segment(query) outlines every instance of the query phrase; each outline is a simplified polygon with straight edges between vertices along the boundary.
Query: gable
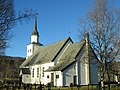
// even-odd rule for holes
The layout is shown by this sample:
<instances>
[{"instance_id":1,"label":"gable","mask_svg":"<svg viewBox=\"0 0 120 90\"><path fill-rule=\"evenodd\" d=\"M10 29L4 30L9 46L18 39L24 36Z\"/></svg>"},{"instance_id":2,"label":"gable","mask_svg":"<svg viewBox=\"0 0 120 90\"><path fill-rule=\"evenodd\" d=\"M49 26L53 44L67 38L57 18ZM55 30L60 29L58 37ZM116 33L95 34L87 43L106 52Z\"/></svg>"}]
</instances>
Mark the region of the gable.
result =
<instances>
[{"instance_id":1,"label":"gable","mask_svg":"<svg viewBox=\"0 0 120 90\"><path fill-rule=\"evenodd\" d=\"M70 44L69 46L64 52L60 58L57 64L54 66L48 69L47 71L61 71L68 67L76 61L76 57L80 50L84 44L86 42L82 41L74 44Z\"/></svg>"},{"instance_id":2,"label":"gable","mask_svg":"<svg viewBox=\"0 0 120 90\"><path fill-rule=\"evenodd\" d=\"M63 56L64 53L69 46L69 45L73 44L72 40L70 39L67 40L67 41L59 51L56 55L52 61L54 61L55 64L57 64L62 56Z\"/></svg>"},{"instance_id":3,"label":"gable","mask_svg":"<svg viewBox=\"0 0 120 90\"><path fill-rule=\"evenodd\" d=\"M93 49L89 43L89 47L88 45L89 48L87 52L86 50L86 46L84 45L81 51L80 50L80 54L79 52L77 56L76 55L77 60L81 60L79 62L84 64L89 62L85 60L90 60L90 64L97 64L98 59Z\"/></svg>"}]
</instances>

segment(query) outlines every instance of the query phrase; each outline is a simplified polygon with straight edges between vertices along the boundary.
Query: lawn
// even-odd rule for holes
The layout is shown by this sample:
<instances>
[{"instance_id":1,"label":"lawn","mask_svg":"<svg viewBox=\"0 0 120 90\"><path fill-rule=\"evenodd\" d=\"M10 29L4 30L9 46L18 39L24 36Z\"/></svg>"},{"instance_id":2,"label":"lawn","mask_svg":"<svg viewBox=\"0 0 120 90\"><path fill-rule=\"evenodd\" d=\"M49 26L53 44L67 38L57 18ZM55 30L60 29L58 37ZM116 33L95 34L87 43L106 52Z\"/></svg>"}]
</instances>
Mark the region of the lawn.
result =
<instances>
[{"instance_id":1,"label":"lawn","mask_svg":"<svg viewBox=\"0 0 120 90\"><path fill-rule=\"evenodd\" d=\"M48 87L43 87L42 90L101 90L95 86L91 86L88 88L88 86L82 86L82 87L51 87L48 89ZM16 88L16 89L12 89L12 87L9 87L9 89L8 90L30 90L30 89L24 89L24 87L21 87L21 89ZM117 87L117 86L111 86L111 90L120 90L120 86ZM36 89L35 89L35 87L32 87L32 90L38 90L38 87L36 87ZM6 88L2 89L2 90L7 90ZM105 90L108 90L108 88L105 88ZM1 90L1 89L0 90Z\"/></svg>"}]
</instances>

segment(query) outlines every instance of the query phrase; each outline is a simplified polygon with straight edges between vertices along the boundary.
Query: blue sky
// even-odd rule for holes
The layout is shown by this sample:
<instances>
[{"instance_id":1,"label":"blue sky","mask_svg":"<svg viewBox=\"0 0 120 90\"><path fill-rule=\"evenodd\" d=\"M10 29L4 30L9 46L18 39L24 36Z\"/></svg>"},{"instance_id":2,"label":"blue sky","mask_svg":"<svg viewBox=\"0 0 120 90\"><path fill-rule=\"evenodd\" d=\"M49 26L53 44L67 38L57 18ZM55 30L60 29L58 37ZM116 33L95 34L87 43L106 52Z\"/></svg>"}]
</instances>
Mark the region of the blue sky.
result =
<instances>
[{"instance_id":1,"label":"blue sky","mask_svg":"<svg viewBox=\"0 0 120 90\"><path fill-rule=\"evenodd\" d=\"M58 41L70 36L74 42L76 42L80 40L77 38L79 26L79 18L84 18L87 13L90 9L92 5L92 0L14 0L15 2L14 7L15 5L15 11L18 12L19 10L30 9L34 10L35 11L39 14L37 18L37 22L38 30L40 35L39 39L40 43L41 43L45 45ZM14 37L10 40L9 45L10 43L10 47L6 49L6 55L9 56L16 56L25 57L26 55L26 47L30 42L30 37L33 30L34 20L32 19L27 22L24 21L22 24L18 23L16 25L12 30L12 32L14 35ZM70 32L72 33L69 33Z\"/></svg>"}]
</instances>

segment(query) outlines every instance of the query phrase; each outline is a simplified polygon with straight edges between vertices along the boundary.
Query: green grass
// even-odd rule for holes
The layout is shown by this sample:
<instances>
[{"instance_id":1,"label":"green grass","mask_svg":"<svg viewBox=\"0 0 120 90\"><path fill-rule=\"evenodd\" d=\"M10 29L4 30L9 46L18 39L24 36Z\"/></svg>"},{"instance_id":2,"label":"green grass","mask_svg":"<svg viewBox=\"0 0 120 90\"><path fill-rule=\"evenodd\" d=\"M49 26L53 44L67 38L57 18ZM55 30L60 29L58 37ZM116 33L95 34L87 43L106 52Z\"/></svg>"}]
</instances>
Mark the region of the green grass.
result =
<instances>
[{"instance_id":1,"label":"green grass","mask_svg":"<svg viewBox=\"0 0 120 90\"><path fill-rule=\"evenodd\" d=\"M99 90L99 88L96 88L96 86L94 86L92 87L92 86L89 86L89 89L88 89L88 86L82 86L82 87L51 87L51 90ZM120 86L119 87L116 86L115 85L111 86L111 90L120 90ZM48 90L48 87L43 87L42 90ZM24 88L23 87L20 89L19 90L24 90ZM12 90L12 87L9 88L9 90ZM35 87L34 86L32 90L35 90ZM2 89L2 90L6 90L6 88ZM108 88L105 88L105 90L108 90ZM38 87L36 88L36 90L38 90ZM18 90L18 89L15 89L15 90ZM0 90L1 90L1 89Z\"/></svg>"}]
</instances>

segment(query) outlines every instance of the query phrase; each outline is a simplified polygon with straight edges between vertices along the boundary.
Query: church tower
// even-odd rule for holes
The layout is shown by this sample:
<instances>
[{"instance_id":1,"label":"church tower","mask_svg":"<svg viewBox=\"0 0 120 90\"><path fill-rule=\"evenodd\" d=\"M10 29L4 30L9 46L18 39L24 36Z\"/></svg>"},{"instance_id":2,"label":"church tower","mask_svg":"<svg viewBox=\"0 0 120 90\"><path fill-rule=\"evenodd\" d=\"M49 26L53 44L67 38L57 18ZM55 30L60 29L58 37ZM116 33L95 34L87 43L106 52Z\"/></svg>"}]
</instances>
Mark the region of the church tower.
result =
<instances>
[{"instance_id":1,"label":"church tower","mask_svg":"<svg viewBox=\"0 0 120 90\"><path fill-rule=\"evenodd\" d=\"M39 34L37 30L37 18L35 16L34 23L34 29L31 36L31 42L28 46L27 44L27 54L26 58L27 58L33 54L37 49L39 47L43 45L39 43Z\"/></svg>"},{"instance_id":2,"label":"church tower","mask_svg":"<svg viewBox=\"0 0 120 90\"><path fill-rule=\"evenodd\" d=\"M31 43L38 43L39 41L38 42L39 36L39 34L37 30L37 21L35 16L34 25L34 29L31 36Z\"/></svg>"}]
</instances>

